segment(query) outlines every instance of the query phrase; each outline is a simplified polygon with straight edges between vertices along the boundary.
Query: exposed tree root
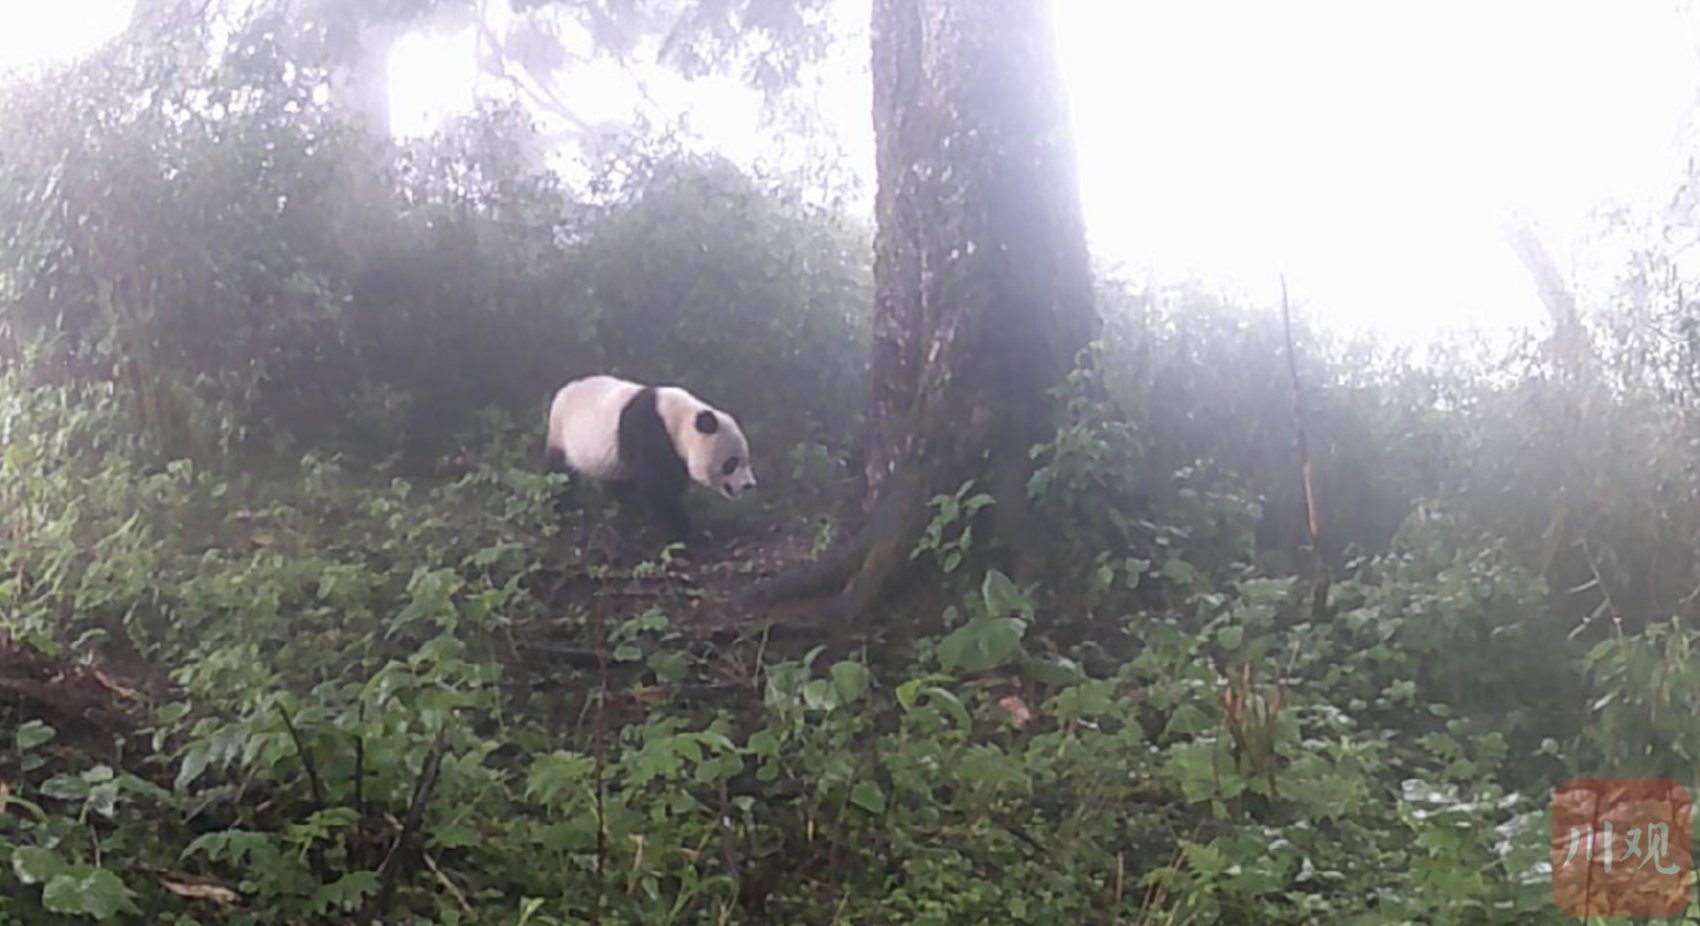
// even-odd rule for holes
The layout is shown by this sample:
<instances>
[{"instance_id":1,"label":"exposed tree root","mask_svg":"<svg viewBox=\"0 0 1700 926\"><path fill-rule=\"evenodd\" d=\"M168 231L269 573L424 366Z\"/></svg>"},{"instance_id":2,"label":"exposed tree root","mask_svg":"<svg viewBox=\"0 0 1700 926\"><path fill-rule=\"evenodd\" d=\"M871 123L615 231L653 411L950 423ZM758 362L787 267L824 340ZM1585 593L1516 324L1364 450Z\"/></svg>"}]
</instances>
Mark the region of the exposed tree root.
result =
<instances>
[{"instance_id":1,"label":"exposed tree root","mask_svg":"<svg viewBox=\"0 0 1700 926\"><path fill-rule=\"evenodd\" d=\"M816 560L769 580L739 599L740 605L760 607L786 601L827 598L814 616L819 620L835 622L857 620L886 598L911 574L910 554L925 528L926 511L919 478L912 473L890 479L862 529Z\"/></svg>"},{"instance_id":2,"label":"exposed tree root","mask_svg":"<svg viewBox=\"0 0 1700 926\"><path fill-rule=\"evenodd\" d=\"M128 723L117 702L132 696L130 691L96 669L48 655L17 641L0 638L0 718L14 725L25 719L44 720L57 730L61 740L79 742L91 748L108 748L114 736L128 729Z\"/></svg>"},{"instance_id":3,"label":"exposed tree root","mask_svg":"<svg viewBox=\"0 0 1700 926\"><path fill-rule=\"evenodd\" d=\"M822 623L855 622L896 597L916 575L919 566L912 554L924 535L931 513L926 501L930 491L953 491L966 478L960 465L946 465L939 469L952 475L925 479L912 469L889 478L864 527L835 549L752 590L735 603L747 607L761 607L781 602L824 599L811 619ZM992 460L992 493L997 502L989 512L997 545L1019 577L1038 566L1041 528L1036 522L1027 497L1025 454L1005 447L1006 457ZM979 548L972 554L982 558L988 551Z\"/></svg>"}]
</instances>

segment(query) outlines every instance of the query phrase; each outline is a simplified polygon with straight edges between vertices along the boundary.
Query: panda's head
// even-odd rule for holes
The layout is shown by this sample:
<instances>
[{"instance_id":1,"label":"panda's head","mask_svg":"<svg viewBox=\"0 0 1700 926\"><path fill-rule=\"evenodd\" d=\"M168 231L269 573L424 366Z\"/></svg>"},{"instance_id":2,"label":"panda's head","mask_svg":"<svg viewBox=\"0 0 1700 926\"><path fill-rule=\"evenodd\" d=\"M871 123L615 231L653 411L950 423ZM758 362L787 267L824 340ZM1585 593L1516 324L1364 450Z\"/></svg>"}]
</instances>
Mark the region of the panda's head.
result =
<instances>
[{"instance_id":1,"label":"panda's head","mask_svg":"<svg viewBox=\"0 0 1700 926\"><path fill-rule=\"evenodd\" d=\"M692 479L728 499L738 499L757 486L757 481L750 463L748 442L736 419L729 414L709 406L686 391L677 387L658 391L658 396L664 404L663 417Z\"/></svg>"},{"instance_id":2,"label":"panda's head","mask_svg":"<svg viewBox=\"0 0 1700 926\"><path fill-rule=\"evenodd\" d=\"M757 485L750 465L748 443L737 422L728 415L706 408L696 413L692 421L693 439L699 442L698 451L688 456L693 478L727 498L735 500Z\"/></svg>"}]
</instances>

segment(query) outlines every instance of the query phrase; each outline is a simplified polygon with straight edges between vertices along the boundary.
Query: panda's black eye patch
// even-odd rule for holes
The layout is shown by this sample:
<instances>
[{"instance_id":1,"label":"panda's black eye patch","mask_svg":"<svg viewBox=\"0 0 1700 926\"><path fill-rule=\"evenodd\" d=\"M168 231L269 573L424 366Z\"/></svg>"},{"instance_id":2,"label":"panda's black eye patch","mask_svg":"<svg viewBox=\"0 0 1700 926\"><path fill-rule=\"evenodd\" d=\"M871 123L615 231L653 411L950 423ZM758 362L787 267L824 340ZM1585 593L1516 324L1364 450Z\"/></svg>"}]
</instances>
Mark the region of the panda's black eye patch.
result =
<instances>
[{"instance_id":1,"label":"panda's black eye patch","mask_svg":"<svg viewBox=\"0 0 1700 926\"><path fill-rule=\"evenodd\" d=\"M721 468L723 475L730 476L738 469L740 462L739 457L734 456L727 459L723 464Z\"/></svg>"}]
</instances>

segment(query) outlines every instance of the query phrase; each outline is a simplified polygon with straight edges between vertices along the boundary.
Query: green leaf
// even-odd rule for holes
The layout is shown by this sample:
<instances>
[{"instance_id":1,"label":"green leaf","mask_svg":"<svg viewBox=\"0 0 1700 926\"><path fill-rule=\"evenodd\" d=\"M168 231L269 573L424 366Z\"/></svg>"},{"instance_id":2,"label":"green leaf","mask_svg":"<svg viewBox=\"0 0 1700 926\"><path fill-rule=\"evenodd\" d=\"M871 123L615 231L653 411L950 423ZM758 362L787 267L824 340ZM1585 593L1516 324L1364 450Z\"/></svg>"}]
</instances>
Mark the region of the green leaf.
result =
<instances>
[{"instance_id":1,"label":"green leaf","mask_svg":"<svg viewBox=\"0 0 1700 926\"><path fill-rule=\"evenodd\" d=\"M1078 664L1064 657L1034 659L1031 667L1036 679L1047 685L1066 686L1081 680L1085 677L1082 669Z\"/></svg>"},{"instance_id":2,"label":"green leaf","mask_svg":"<svg viewBox=\"0 0 1700 926\"><path fill-rule=\"evenodd\" d=\"M850 799L853 804L871 814L878 815L883 814L886 808L886 798L883 791L876 782L869 780L860 780L852 787Z\"/></svg>"},{"instance_id":3,"label":"green leaf","mask_svg":"<svg viewBox=\"0 0 1700 926\"><path fill-rule=\"evenodd\" d=\"M686 655L676 652L666 651L653 654L647 662L648 667L655 673L658 679L668 683L678 683L686 676L689 663Z\"/></svg>"},{"instance_id":4,"label":"green leaf","mask_svg":"<svg viewBox=\"0 0 1700 926\"><path fill-rule=\"evenodd\" d=\"M594 815L585 814L575 818L535 826L531 837L541 846L551 852L568 853L594 851L597 844L597 838Z\"/></svg>"},{"instance_id":5,"label":"green leaf","mask_svg":"<svg viewBox=\"0 0 1700 926\"><path fill-rule=\"evenodd\" d=\"M32 720L19 726L15 734L17 748L22 751L28 751L49 741L56 735L55 729L38 720Z\"/></svg>"},{"instance_id":6,"label":"green leaf","mask_svg":"<svg viewBox=\"0 0 1700 926\"><path fill-rule=\"evenodd\" d=\"M211 756L209 744L203 742L189 749L185 755L175 782L175 790L183 792L205 771L209 764Z\"/></svg>"},{"instance_id":7,"label":"green leaf","mask_svg":"<svg viewBox=\"0 0 1700 926\"><path fill-rule=\"evenodd\" d=\"M584 786L594 766L591 758L571 751L558 751L536 759L529 772L525 791L526 797L550 805L573 798Z\"/></svg>"},{"instance_id":8,"label":"green leaf","mask_svg":"<svg viewBox=\"0 0 1700 926\"><path fill-rule=\"evenodd\" d=\"M47 885L43 893L43 905L51 912L65 914L82 914L98 920L111 919L123 909L128 898L128 892L120 877L105 868L88 868L80 866L75 870L57 875Z\"/></svg>"},{"instance_id":9,"label":"green leaf","mask_svg":"<svg viewBox=\"0 0 1700 926\"><path fill-rule=\"evenodd\" d=\"M1018 655L1025 627L1021 621L1005 617L973 619L944 638L939 644L938 653L941 662L948 671L971 673L985 671L1005 663Z\"/></svg>"},{"instance_id":10,"label":"green leaf","mask_svg":"<svg viewBox=\"0 0 1700 926\"><path fill-rule=\"evenodd\" d=\"M518 544L502 542L489 545L477 551L465 559L464 563L479 568L488 568L500 560L502 556L522 548Z\"/></svg>"},{"instance_id":11,"label":"green leaf","mask_svg":"<svg viewBox=\"0 0 1700 926\"><path fill-rule=\"evenodd\" d=\"M896 690L896 696L899 704L906 712L913 710L923 689L933 683L950 680L950 676L940 673L930 673L924 676L901 683Z\"/></svg>"},{"instance_id":12,"label":"green leaf","mask_svg":"<svg viewBox=\"0 0 1700 926\"><path fill-rule=\"evenodd\" d=\"M87 806L93 811L103 817L110 819L114 818L120 788L118 782L107 782L96 786L91 789L87 801Z\"/></svg>"},{"instance_id":13,"label":"green leaf","mask_svg":"<svg viewBox=\"0 0 1700 926\"><path fill-rule=\"evenodd\" d=\"M20 881L27 885L43 883L67 870L67 863L56 853L48 849L32 846L19 847L13 854L12 861L13 871Z\"/></svg>"},{"instance_id":14,"label":"green leaf","mask_svg":"<svg viewBox=\"0 0 1700 926\"><path fill-rule=\"evenodd\" d=\"M840 703L850 703L861 697L869 686L870 678L867 668L859 663L845 661L834 664L831 669L833 684L838 694Z\"/></svg>"},{"instance_id":15,"label":"green leaf","mask_svg":"<svg viewBox=\"0 0 1700 926\"><path fill-rule=\"evenodd\" d=\"M473 847L483 843L483 837L471 827L461 824L448 824L435 828L429 837L429 844L438 849L452 849Z\"/></svg>"},{"instance_id":16,"label":"green leaf","mask_svg":"<svg viewBox=\"0 0 1700 926\"><path fill-rule=\"evenodd\" d=\"M62 774L43 783L40 789L42 794L55 799L67 801L82 801L88 796L90 789L89 783L80 778Z\"/></svg>"},{"instance_id":17,"label":"green leaf","mask_svg":"<svg viewBox=\"0 0 1700 926\"><path fill-rule=\"evenodd\" d=\"M316 829L327 831L334 828L351 826L360 820L358 813L354 808L346 807L329 807L315 812L308 817L307 823Z\"/></svg>"},{"instance_id":18,"label":"green leaf","mask_svg":"<svg viewBox=\"0 0 1700 926\"><path fill-rule=\"evenodd\" d=\"M1184 560L1176 558L1168 560L1163 567L1161 573L1164 578L1179 584L1189 584L1194 578L1196 573L1192 566Z\"/></svg>"},{"instance_id":19,"label":"green leaf","mask_svg":"<svg viewBox=\"0 0 1700 926\"><path fill-rule=\"evenodd\" d=\"M90 784L98 784L111 781L116 776L114 771L109 765L101 764L92 767L82 774L82 779Z\"/></svg>"},{"instance_id":20,"label":"green leaf","mask_svg":"<svg viewBox=\"0 0 1700 926\"><path fill-rule=\"evenodd\" d=\"M805 707L811 710L832 710L839 706L839 700L835 689L829 681L821 679L812 679L803 686L801 693Z\"/></svg>"},{"instance_id":21,"label":"green leaf","mask_svg":"<svg viewBox=\"0 0 1700 926\"><path fill-rule=\"evenodd\" d=\"M1244 638L1244 628L1239 626L1227 626L1220 629L1217 634L1217 641L1223 648L1231 650L1238 649Z\"/></svg>"},{"instance_id":22,"label":"green leaf","mask_svg":"<svg viewBox=\"0 0 1700 926\"><path fill-rule=\"evenodd\" d=\"M931 699L937 700L951 717L962 729L966 730L972 728L972 720L966 708L958 697L953 693L943 688L935 686L923 688L923 692Z\"/></svg>"},{"instance_id":23,"label":"green leaf","mask_svg":"<svg viewBox=\"0 0 1700 926\"><path fill-rule=\"evenodd\" d=\"M376 894L381 884L376 871L352 871L334 882L319 889L308 902L310 909L321 912L337 909L350 909L367 897Z\"/></svg>"},{"instance_id":24,"label":"green leaf","mask_svg":"<svg viewBox=\"0 0 1700 926\"><path fill-rule=\"evenodd\" d=\"M1009 578L999 570L994 569L987 572L983 580L981 592L989 612L995 616L1005 616L1020 612L1023 604L1021 595Z\"/></svg>"}]
</instances>

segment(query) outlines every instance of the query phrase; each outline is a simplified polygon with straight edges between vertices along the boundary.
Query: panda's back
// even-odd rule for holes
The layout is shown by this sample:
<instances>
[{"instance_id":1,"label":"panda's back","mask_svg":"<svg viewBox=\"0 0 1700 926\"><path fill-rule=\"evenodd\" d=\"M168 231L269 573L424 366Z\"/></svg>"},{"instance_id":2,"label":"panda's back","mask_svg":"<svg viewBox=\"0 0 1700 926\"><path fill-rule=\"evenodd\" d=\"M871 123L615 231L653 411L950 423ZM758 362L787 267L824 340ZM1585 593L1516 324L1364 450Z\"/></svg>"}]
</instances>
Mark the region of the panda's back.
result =
<instances>
[{"instance_id":1,"label":"panda's back","mask_svg":"<svg viewBox=\"0 0 1700 926\"><path fill-rule=\"evenodd\" d=\"M570 469L599 481L622 477L622 462L618 437L622 412L645 387L610 375L599 374L572 381L558 391L551 405L549 425L549 445L560 451Z\"/></svg>"}]
</instances>

